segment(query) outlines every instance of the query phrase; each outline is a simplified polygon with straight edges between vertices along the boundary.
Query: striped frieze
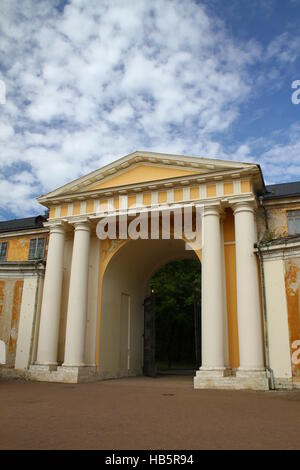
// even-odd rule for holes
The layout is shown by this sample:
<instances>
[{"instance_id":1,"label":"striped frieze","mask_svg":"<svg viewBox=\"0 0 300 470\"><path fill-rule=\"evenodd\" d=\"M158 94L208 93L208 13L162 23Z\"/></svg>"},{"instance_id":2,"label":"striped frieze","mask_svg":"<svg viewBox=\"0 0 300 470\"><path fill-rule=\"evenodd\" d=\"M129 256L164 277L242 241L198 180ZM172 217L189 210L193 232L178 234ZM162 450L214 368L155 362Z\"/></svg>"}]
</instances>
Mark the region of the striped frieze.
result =
<instances>
[{"instance_id":1,"label":"striped frieze","mask_svg":"<svg viewBox=\"0 0 300 470\"><path fill-rule=\"evenodd\" d=\"M140 189L123 194L108 194L96 196L92 198L68 200L61 203L53 204L50 208L49 219L64 218L93 214L120 211L126 211L130 209L137 209L143 207L151 207L169 204L202 201L206 201L210 199L242 195L252 193L252 184L249 178L237 178L230 180L221 180L206 182L201 182L201 180L195 184L185 184L183 180L181 184L174 187L169 187L167 182L164 188Z\"/></svg>"}]
</instances>

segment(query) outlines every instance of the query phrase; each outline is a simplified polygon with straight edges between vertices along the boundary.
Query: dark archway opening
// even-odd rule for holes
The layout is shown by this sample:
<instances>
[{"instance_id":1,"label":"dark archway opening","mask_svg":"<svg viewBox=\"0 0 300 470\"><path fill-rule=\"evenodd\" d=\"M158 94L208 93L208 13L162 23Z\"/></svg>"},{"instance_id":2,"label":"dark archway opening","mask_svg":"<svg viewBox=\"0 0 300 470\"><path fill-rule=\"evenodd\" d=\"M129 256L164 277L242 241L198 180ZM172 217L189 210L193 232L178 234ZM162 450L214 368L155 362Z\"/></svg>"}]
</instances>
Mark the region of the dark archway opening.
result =
<instances>
[{"instance_id":1,"label":"dark archway opening","mask_svg":"<svg viewBox=\"0 0 300 470\"><path fill-rule=\"evenodd\" d=\"M153 348L152 355L155 363L143 372L147 375L153 375L163 373L181 373L195 370L201 366L201 265L199 261L194 259L184 259L167 263L155 273L150 282L151 296L145 302L145 308L148 312L148 323L147 320L147 312L145 312L145 338L147 343L147 334L154 337L148 339ZM146 355L150 353L151 358L151 351L146 351Z\"/></svg>"}]
</instances>

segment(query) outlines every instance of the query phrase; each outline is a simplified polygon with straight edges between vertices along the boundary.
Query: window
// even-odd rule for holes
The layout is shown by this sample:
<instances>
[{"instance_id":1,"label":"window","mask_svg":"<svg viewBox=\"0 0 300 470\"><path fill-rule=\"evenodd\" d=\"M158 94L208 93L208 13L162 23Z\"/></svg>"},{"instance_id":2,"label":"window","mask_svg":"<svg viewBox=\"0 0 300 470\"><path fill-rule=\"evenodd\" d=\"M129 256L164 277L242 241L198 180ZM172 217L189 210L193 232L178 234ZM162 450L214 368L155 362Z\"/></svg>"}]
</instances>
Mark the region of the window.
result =
<instances>
[{"instance_id":1,"label":"window","mask_svg":"<svg viewBox=\"0 0 300 470\"><path fill-rule=\"evenodd\" d=\"M293 235L300 234L300 210L295 210L297 211L288 211L288 229L289 235Z\"/></svg>"},{"instance_id":2,"label":"window","mask_svg":"<svg viewBox=\"0 0 300 470\"><path fill-rule=\"evenodd\" d=\"M28 258L29 260L36 259L40 259L44 258L45 250L45 238L36 238L30 240L29 253Z\"/></svg>"},{"instance_id":3,"label":"window","mask_svg":"<svg viewBox=\"0 0 300 470\"><path fill-rule=\"evenodd\" d=\"M0 261L6 261L7 257L8 246L8 242L0 242Z\"/></svg>"}]
</instances>

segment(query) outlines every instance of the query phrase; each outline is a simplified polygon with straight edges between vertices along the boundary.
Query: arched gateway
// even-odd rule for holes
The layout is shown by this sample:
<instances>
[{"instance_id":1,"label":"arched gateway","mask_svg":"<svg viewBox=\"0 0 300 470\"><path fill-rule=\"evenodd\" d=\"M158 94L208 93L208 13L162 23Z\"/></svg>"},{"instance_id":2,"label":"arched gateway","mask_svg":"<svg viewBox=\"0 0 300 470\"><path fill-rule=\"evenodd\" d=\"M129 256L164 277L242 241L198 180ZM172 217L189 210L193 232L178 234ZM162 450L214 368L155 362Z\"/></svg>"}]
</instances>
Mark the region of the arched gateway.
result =
<instances>
[{"instance_id":1,"label":"arched gateway","mask_svg":"<svg viewBox=\"0 0 300 470\"><path fill-rule=\"evenodd\" d=\"M30 368L30 376L39 380L68 381L73 382L103 378L142 374L144 362L144 320L143 303L147 293L147 284L154 270L168 260L196 256L202 263L202 364L194 379L195 388L217 387L267 389L268 381L265 368L263 323L258 263L254 248L257 237L256 218L257 194L263 191L264 185L259 167L253 164L143 152L136 152L39 198L39 202L50 209L48 225L50 234L39 329L36 362ZM110 225L117 230L104 240L103 233L108 231ZM190 217L189 234L185 223L185 214ZM166 236L166 227L170 236Z\"/></svg>"}]
</instances>

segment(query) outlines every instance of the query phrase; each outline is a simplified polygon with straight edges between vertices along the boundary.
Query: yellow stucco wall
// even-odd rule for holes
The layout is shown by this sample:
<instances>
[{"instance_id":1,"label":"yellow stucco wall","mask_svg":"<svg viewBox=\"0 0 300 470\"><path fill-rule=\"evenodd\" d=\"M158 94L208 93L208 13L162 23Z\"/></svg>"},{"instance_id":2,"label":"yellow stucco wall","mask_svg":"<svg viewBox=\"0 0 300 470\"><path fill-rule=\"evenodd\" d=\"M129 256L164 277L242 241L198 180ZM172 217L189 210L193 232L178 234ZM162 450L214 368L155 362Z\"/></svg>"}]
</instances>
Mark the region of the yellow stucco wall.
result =
<instances>
[{"instance_id":1,"label":"yellow stucco wall","mask_svg":"<svg viewBox=\"0 0 300 470\"><path fill-rule=\"evenodd\" d=\"M143 196L143 204L147 206L151 205L151 193L145 193Z\"/></svg>"},{"instance_id":2,"label":"yellow stucco wall","mask_svg":"<svg viewBox=\"0 0 300 470\"><path fill-rule=\"evenodd\" d=\"M49 219L51 219L55 217L55 206L51 206L49 209Z\"/></svg>"},{"instance_id":3,"label":"yellow stucco wall","mask_svg":"<svg viewBox=\"0 0 300 470\"><path fill-rule=\"evenodd\" d=\"M7 261L24 261L28 259L28 253L29 249L30 237L25 236L27 237L14 238L7 240L8 242L8 246Z\"/></svg>"},{"instance_id":4,"label":"yellow stucco wall","mask_svg":"<svg viewBox=\"0 0 300 470\"><path fill-rule=\"evenodd\" d=\"M241 191L242 193L251 192L251 184L250 180L242 180L241 183Z\"/></svg>"},{"instance_id":5,"label":"yellow stucco wall","mask_svg":"<svg viewBox=\"0 0 300 470\"><path fill-rule=\"evenodd\" d=\"M14 237L1 239L1 242L8 242L7 261L10 262L27 261L28 257L30 241L31 238L46 238L46 244L45 255L47 255L48 241L48 233L42 234L40 233L35 235Z\"/></svg>"},{"instance_id":6,"label":"yellow stucco wall","mask_svg":"<svg viewBox=\"0 0 300 470\"><path fill-rule=\"evenodd\" d=\"M61 217L66 217L68 213L68 208L67 204L63 204L61 208Z\"/></svg>"},{"instance_id":7,"label":"yellow stucco wall","mask_svg":"<svg viewBox=\"0 0 300 470\"><path fill-rule=\"evenodd\" d=\"M234 189L233 188L233 183L231 182L224 182L224 195L228 195L233 194Z\"/></svg>"},{"instance_id":8,"label":"yellow stucco wall","mask_svg":"<svg viewBox=\"0 0 300 470\"><path fill-rule=\"evenodd\" d=\"M191 200L198 199L199 197L199 187L197 186L193 187L191 187L190 190L190 196Z\"/></svg>"},{"instance_id":9,"label":"yellow stucco wall","mask_svg":"<svg viewBox=\"0 0 300 470\"><path fill-rule=\"evenodd\" d=\"M90 199L92 200L88 200L86 205L86 209L87 213L90 213L94 211L94 200Z\"/></svg>"},{"instance_id":10,"label":"yellow stucco wall","mask_svg":"<svg viewBox=\"0 0 300 470\"><path fill-rule=\"evenodd\" d=\"M174 201L177 202L182 201L183 199L183 190L181 189L175 189L174 192Z\"/></svg>"},{"instance_id":11,"label":"yellow stucco wall","mask_svg":"<svg viewBox=\"0 0 300 470\"><path fill-rule=\"evenodd\" d=\"M147 181L154 181L158 180L190 175L197 174L199 171L194 171L181 169L161 167L156 165L155 166L147 165L140 165L133 168L127 170L123 173L118 175L114 177L113 176L103 183L99 182L95 183L91 185L86 188L88 190L102 189L106 188L126 185L131 184L139 183Z\"/></svg>"},{"instance_id":12,"label":"yellow stucco wall","mask_svg":"<svg viewBox=\"0 0 300 470\"><path fill-rule=\"evenodd\" d=\"M160 191L158 194L158 200L159 204L162 204L167 202L167 192L165 191Z\"/></svg>"},{"instance_id":13,"label":"yellow stucco wall","mask_svg":"<svg viewBox=\"0 0 300 470\"><path fill-rule=\"evenodd\" d=\"M79 215L80 213L81 203L79 202L75 202L73 206L73 215Z\"/></svg>"},{"instance_id":14,"label":"yellow stucco wall","mask_svg":"<svg viewBox=\"0 0 300 470\"><path fill-rule=\"evenodd\" d=\"M216 184L208 184L207 187L207 197L215 197L216 195Z\"/></svg>"},{"instance_id":15,"label":"yellow stucco wall","mask_svg":"<svg viewBox=\"0 0 300 470\"><path fill-rule=\"evenodd\" d=\"M238 330L237 307L236 267L235 233L234 222L234 217L231 209L226 209L225 219L223 223L224 245L225 268L226 280L226 293L227 307L228 329L229 360L231 367L236 368L239 366L239 349Z\"/></svg>"}]
</instances>

